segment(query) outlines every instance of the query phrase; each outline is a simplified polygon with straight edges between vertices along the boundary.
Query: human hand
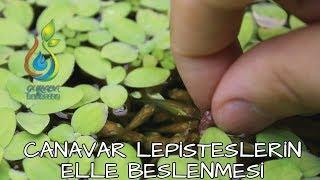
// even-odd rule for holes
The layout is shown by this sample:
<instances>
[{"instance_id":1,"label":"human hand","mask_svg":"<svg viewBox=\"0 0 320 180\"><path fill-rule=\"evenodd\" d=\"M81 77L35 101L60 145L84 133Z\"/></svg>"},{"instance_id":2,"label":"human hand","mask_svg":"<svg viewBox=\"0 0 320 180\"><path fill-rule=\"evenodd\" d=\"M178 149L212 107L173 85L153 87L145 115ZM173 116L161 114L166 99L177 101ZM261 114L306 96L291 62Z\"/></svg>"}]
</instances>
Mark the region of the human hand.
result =
<instances>
[{"instance_id":1,"label":"human hand","mask_svg":"<svg viewBox=\"0 0 320 180\"><path fill-rule=\"evenodd\" d=\"M276 121L290 116L320 112L320 22L320 0L277 0L283 7L309 24L307 27L267 41L260 44L243 55L238 42L237 37L245 7L249 4L251 0L240 0L236 1L230 0L172 0L171 26L172 30L172 47L179 72L188 90L195 102L202 111L212 109L212 115L217 125L227 131L236 134L244 133L249 134L259 131Z\"/></svg>"}]
</instances>

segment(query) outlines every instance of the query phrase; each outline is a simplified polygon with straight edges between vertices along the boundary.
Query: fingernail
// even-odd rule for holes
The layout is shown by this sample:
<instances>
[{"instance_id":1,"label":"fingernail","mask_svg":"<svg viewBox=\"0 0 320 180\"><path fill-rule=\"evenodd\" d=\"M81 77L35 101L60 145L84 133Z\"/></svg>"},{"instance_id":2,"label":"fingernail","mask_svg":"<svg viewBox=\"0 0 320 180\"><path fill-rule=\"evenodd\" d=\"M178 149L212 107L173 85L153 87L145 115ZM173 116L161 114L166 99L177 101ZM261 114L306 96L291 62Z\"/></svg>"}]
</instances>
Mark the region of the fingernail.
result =
<instances>
[{"instance_id":1,"label":"fingernail","mask_svg":"<svg viewBox=\"0 0 320 180\"><path fill-rule=\"evenodd\" d=\"M238 101L232 101L228 102L224 105L222 107L219 111L218 109L217 115L214 118L217 124L228 131L238 134L245 133L252 133L261 130L265 124L266 124L268 119L267 115L256 106L246 101L240 100L236 100Z\"/></svg>"}]
</instances>

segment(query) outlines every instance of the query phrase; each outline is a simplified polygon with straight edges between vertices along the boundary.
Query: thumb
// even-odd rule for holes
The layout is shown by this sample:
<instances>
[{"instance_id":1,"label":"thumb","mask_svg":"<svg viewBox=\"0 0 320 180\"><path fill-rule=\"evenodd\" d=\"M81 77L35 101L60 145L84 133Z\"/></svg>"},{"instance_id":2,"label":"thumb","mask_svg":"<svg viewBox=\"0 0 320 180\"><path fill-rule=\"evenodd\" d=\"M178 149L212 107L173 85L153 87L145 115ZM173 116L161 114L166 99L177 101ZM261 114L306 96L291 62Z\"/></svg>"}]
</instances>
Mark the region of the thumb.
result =
<instances>
[{"instance_id":1,"label":"thumb","mask_svg":"<svg viewBox=\"0 0 320 180\"><path fill-rule=\"evenodd\" d=\"M320 24L315 24L307 28L293 32L287 35L270 40L263 43L242 56L230 68L223 77L217 88L212 101L212 114L217 125L229 132L237 134L243 133L248 134L254 133L258 131L280 119L296 115L309 113L320 112L320 74L319 70L320 64Z\"/></svg>"}]
</instances>

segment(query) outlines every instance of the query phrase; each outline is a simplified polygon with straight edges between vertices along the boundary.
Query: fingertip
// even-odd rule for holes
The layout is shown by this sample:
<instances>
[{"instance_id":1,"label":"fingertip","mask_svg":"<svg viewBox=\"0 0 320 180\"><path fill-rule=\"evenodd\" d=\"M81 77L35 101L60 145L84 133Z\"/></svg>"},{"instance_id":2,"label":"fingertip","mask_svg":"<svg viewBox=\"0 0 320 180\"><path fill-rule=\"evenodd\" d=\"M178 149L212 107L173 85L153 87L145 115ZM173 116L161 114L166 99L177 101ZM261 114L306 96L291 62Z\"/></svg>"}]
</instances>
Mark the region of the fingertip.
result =
<instances>
[{"instance_id":1,"label":"fingertip","mask_svg":"<svg viewBox=\"0 0 320 180\"><path fill-rule=\"evenodd\" d=\"M217 126L230 133L235 135L242 134L253 134L261 130L265 127L269 125L275 121L270 116L255 105L244 100L233 100L225 103L220 107L215 107L212 115L214 119Z\"/></svg>"}]
</instances>

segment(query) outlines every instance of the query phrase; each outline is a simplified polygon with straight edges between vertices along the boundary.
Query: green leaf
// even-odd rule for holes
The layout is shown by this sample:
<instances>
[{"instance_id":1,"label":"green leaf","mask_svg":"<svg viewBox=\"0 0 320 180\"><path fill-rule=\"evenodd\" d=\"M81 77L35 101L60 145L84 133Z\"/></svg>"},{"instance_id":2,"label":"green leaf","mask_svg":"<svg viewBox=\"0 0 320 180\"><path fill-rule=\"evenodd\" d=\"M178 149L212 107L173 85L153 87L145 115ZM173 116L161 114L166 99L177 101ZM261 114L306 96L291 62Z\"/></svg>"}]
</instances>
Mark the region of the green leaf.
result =
<instances>
[{"instance_id":1,"label":"green leaf","mask_svg":"<svg viewBox=\"0 0 320 180\"><path fill-rule=\"evenodd\" d=\"M28 179L25 173L17 170L11 169L9 172L9 176L11 180L28 180Z\"/></svg>"},{"instance_id":2,"label":"green leaf","mask_svg":"<svg viewBox=\"0 0 320 180\"><path fill-rule=\"evenodd\" d=\"M34 15L33 10L30 4L24 1L11 0L13 1L9 1L6 4L5 10L3 12L4 16L9 19L13 20L27 28L31 25Z\"/></svg>"},{"instance_id":3,"label":"green leaf","mask_svg":"<svg viewBox=\"0 0 320 180\"><path fill-rule=\"evenodd\" d=\"M160 32L168 29L169 27L169 20L168 16L158 13L155 12L151 10L145 9L141 9L137 12L136 19L138 24L142 27L148 35L155 35Z\"/></svg>"},{"instance_id":4,"label":"green leaf","mask_svg":"<svg viewBox=\"0 0 320 180\"><path fill-rule=\"evenodd\" d=\"M11 72L17 76L22 77L28 75L24 68L24 65L25 57L27 53L28 52L24 50L22 51L17 51L12 54L9 59L8 63L8 67Z\"/></svg>"},{"instance_id":5,"label":"green leaf","mask_svg":"<svg viewBox=\"0 0 320 180\"><path fill-rule=\"evenodd\" d=\"M99 11L101 3L100 0L75 0L73 1L76 8L76 14L80 15L81 16L92 16L96 14Z\"/></svg>"},{"instance_id":6,"label":"green leaf","mask_svg":"<svg viewBox=\"0 0 320 180\"><path fill-rule=\"evenodd\" d=\"M1 179L5 180L9 180L9 176L10 166L5 160L1 160L3 161L0 161L0 179L3 180Z\"/></svg>"},{"instance_id":7,"label":"green leaf","mask_svg":"<svg viewBox=\"0 0 320 180\"><path fill-rule=\"evenodd\" d=\"M141 0L141 5L146 7L161 11L168 11L170 7L170 0Z\"/></svg>"},{"instance_id":8,"label":"green leaf","mask_svg":"<svg viewBox=\"0 0 320 180\"><path fill-rule=\"evenodd\" d=\"M293 15L291 15L289 19L289 22L291 29L297 29L301 28L306 27L306 23L301 20L295 16Z\"/></svg>"},{"instance_id":9,"label":"green leaf","mask_svg":"<svg viewBox=\"0 0 320 180\"><path fill-rule=\"evenodd\" d=\"M270 39L274 37L286 34L291 31L289 30L291 29L289 29L285 27L281 27L277 28L259 28L258 31L259 36L263 41L266 40Z\"/></svg>"},{"instance_id":10,"label":"green leaf","mask_svg":"<svg viewBox=\"0 0 320 180\"><path fill-rule=\"evenodd\" d=\"M108 44L102 48L101 56L110 60L115 63L122 64L130 63L131 62L137 59L138 55L138 51L136 49L129 45L124 43L119 42L115 42Z\"/></svg>"},{"instance_id":11,"label":"green leaf","mask_svg":"<svg viewBox=\"0 0 320 180\"><path fill-rule=\"evenodd\" d=\"M123 86L119 85L107 85L109 86L104 86L100 91L100 95L103 102L110 107L114 109L116 109L122 107L125 103L128 97L128 93L126 89Z\"/></svg>"},{"instance_id":12,"label":"green leaf","mask_svg":"<svg viewBox=\"0 0 320 180\"><path fill-rule=\"evenodd\" d=\"M88 47L86 47L82 46L84 47L79 47L74 50L75 57L77 63L83 71L98 79L105 79L105 78L107 71L111 70L111 63L107 60L101 57L100 53L98 50Z\"/></svg>"},{"instance_id":13,"label":"green leaf","mask_svg":"<svg viewBox=\"0 0 320 180\"><path fill-rule=\"evenodd\" d=\"M93 85L81 84L83 85L79 85L73 88L78 89L80 89L83 93L84 95L80 102L69 108L71 109L75 109L82 106L95 101L99 99L100 98L100 94L98 89L92 86Z\"/></svg>"},{"instance_id":14,"label":"green leaf","mask_svg":"<svg viewBox=\"0 0 320 180\"><path fill-rule=\"evenodd\" d=\"M64 142L68 142L70 143L74 141L76 137L73 129L70 125L66 124L60 124L60 125L50 130L48 133L49 138L53 141L59 142L59 143L63 144Z\"/></svg>"},{"instance_id":15,"label":"green leaf","mask_svg":"<svg viewBox=\"0 0 320 180\"><path fill-rule=\"evenodd\" d=\"M28 40L28 33L23 26L14 21L10 19L8 19L0 18L0 45L17 46L21 46L26 44Z\"/></svg>"},{"instance_id":16,"label":"green leaf","mask_svg":"<svg viewBox=\"0 0 320 180\"><path fill-rule=\"evenodd\" d=\"M188 164L198 164L199 167L199 161L193 158L182 158L177 155L172 155L167 158L160 158L157 164L159 168L159 166L167 164L171 166L172 168L172 164L175 163L176 165L176 170L175 168L176 174L186 174L188 173L188 169L187 168ZM199 168L192 168L189 170L199 171ZM165 179L172 180L177 179L175 178L169 177ZM168 168L164 168L168 171L172 172L172 169ZM200 173L195 173L192 175L197 175ZM197 180L194 178L190 178L195 180ZM158 174L161 175L161 174L162 173ZM163 173L162 176L164 175Z\"/></svg>"},{"instance_id":17,"label":"green leaf","mask_svg":"<svg viewBox=\"0 0 320 180\"><path fill-rule=\"evenodd\" d=\"M245 13L242 23L239 35L238 34L238 38L242 48L244 49L245 46L251 41L254 36L256 30L256 26L255 22L251 13L247 12L248 13Z\"/></svg>"},{"instance_id":18,"label":"green leaf","mask_svg":"<svg viewBox=\"0 0 320 180\"><path fill-rule=\"evenodd\" d=\"M61 86L65 84L71 76L74 70L75 62L75 58L73 55L73 54L64 53L62 54L57 55L57 58L59 62L59 71L56 77L53 79L49 81L40 81L34 80L34 84L41 85L52 85Z\"/></svg>"},{"instance_id":19,"label":"green leaf","mask_svg":"<svg viewBox=\"0 0 320 180\"><path fill-rule=\"evenodd\" d=\"M133 45L138 45L144 43L146 39L146 35L144 31L141 26L140 26L134 21L130 19L124 18L114 18L116 19L112 19L107 22L106 23L107 28L109 28L110 32L120 41Z\"/></svg>"},{"instance_id":20,"label":"green leaf","mask_svg":"<svg viewBox=\"0 0 320 180\"><path fill-rule=\"evenodd\" d=\"M199 144L205 144L218 143L222 143L222 146L223 148L229 144L233 143L226 133L221 130L217 128L213 127L214 128L210 128L204 131L201 137ZM223 166L227 165L228 164L232 164L236 163L236 157L229 158L223 157L216 158L212 158L211 150L207 149L205 151L204 157L201 157L201 155L199 152L199 161L203 162L208 166L210 167L211 163L219 163ZM225 176L219 176L218 180L219 179L229 179L229 177ZM222 153L220 154L227 153L224 149Z\"/></svg>"},{"instance_id":21,"label":"green leaf","mask_svg":"<svg viewBox=\"0 0 320 180\"><path fill-rule=\"evenodd\" d=\"M6 63L7 63L8 58L13 54L14 54L14 49L11 48L6 46L0 46L0 65L2 65Z\"/></svg>"},{"instance_id":22,"label":"green leaf","mask_svg":"<svg viewBox=\"0 0 320 180\"><path fill-rule=\"evenodd\" d=\"M99 30L95 31L92 31L88 33L88 41L92 44L96 46L102 46L112 41L113 39L113 37L109 31L103 30Z\"/></svg>"},{"instance_id":23,"label":"green leaf","mask_svg":"<svg viewBox=\"0 0 320 180\"><path fill-rule=\"evenodd\" d=\"M49 48L50 47L54 47L58 45L60 41L59 39L51 39L48 43Z\"/></svg>"},{"instance_id":24,"label":"green leaf","mask_svg":"<svg viewBox=\"0 0 320 180\"><path fill-rule=\"evenodd\" d=\"M0 69L0 89L6 90L6 85L8 81L8 79L11 79L9 78L14 77L14 75L9 71L5 69L1 68Z\"/></svg>"},{"instance_id":25,"label":"green leaf","mask_svg":"<svg viewBox=\"0 0 320 180\"><path fill-rule=\"evenodd\" d=\"M59 93L60 97L60 99L52 99L32 100L28 100L28 105L30 108L32 112L39 114L50 114L59 112L67 109L71 107L77 103L82 99L83 95L83 94L81 90L67 87L60 87Z\"/></svg>"},{"instance_id":26,"label":"green leaf","mask_svg":"<svg viewBox=\"0 0 320 180\"><path fill-rule=\"evenodd\" d=\"M130 13L132 8L130 4L131 3L125 2L118 2L113 4L109 6L108 6L103 10L102 11L102 19L104 20L108 20L121 17L125 17Z\"/></svg>"},{"instance_id":27,"label":"green leaf","mask_svg":"<svg viewBox=\"0 0 320 180\"><path fill-rule=\"evenodd\" d=\"M158 49L162 50L166 50L170 49L171 45L170 44L170 34L169 30L164 30L166 31L162 31L157 33L152 41L154 41L155 45L155 48Z\"/></svg>"},{"instance_id":28,"label":"green leaf","mask_svg":"<svg viewBox=\"0 0 320 180\"><path fill-rule=\"evenodd\" d=\"M6 86L7 89L11 97L15 100L25 105L27 104L27 100L26 91L28 87L29 86L33 84L29 81L25 79L19 77L13 76L11 76L8 80Z\"/></svg>"},{"instance_id":29,"label":"green leaf","mask_svg":"<svg viewBox=\"0 0 320 180\"><path fill-rule=\"evenodd\" d=\"M0 118L1 122L0 135L0 147L6 147L10 142L13 137L14 133L16 129L16 117L14 111L10 109L4 108L0 108ZM1 163L1 159L0 161Z\"/></svg>"},{"instance_id":30,"label":"green leaf","mask_svg":"<svg viewBox=\"0 0 320 180\"><path fill-rule=\"evenodd\" d=\"M52 20L54 20L55 24L55 30L58 31L64 27L73 16L75 12L71 3L67 1L60 1L58 2L53 4L49 6L43 11L42 12L37 21L36 28L38 32L42 32L41 31L45 26L46 24Z\"/></svg>"},{"instance_id":31,"label":"green leaf","mask_svg":"<svg viewBox=\"0 0 320 180\"><path fill-rule=\"evenodd\" d=\"M320 174L320 158L306 151L303 151L302 153L302 157L300 158L296 156L293 156L289 159L298 166L303 174L304 177L312 177L316 176Z\"/></svg>"},{"instance_id":32,"label":"green leaf","mask_svg":"<svg viewBox=\"0 0 320 180\"><path fill-rule=\"evenodd\" d=\"M98 21L92 18L87 17L83 17L77 16L79 17L74 17L68 22L67 27L72 30L80 32L85 32L97 30L99 28L99 24Z\"/></svg>"},{"instance_id":33,"label":"green leaf","mask_svg":"<svg viewBox=\"0 0 320 180\"><path fill-rule=\"evenodd\" d=\"M32 113L31 112L27 113L26 113L21 112L17 114L17 121L20 126L29 133L35 135L39 134L46 128L50 121L50 117L47 115L40 115Z\"/></svg>"},{"instance_id":34,"label":"green leaf","mask_svg":"<svg viewBox=\"0 0 320 180\"><path fill-rule=\"evenodd\" d=\"M107 84L110 85L115 85L120 83L125 79L126 75L126 71L123 67L119 66L115 67L109 71L108 71L106 76Z\"/></svg>"},{"instance_id":35,"label":"green leaf","mask_svg":"<svg viewBox=\"0 0 320 180\"><path fill-rule=\"evenodd\" d=\"M158 60L153 56L149 55L145 55L143 58L143 66L146 67L156 67L158 63Z\"/></svg>"},{"instance_id":36,"label":"green leaf","mask_svg":"<svg viewBox=\"0 0 320 180\"><path fill-rule=\"evenodd\" d=\"M92 103L83 106L76 110L72 118L71 123L71 124L75 131L83 135L91 135L96 133L100 131L104 126L106 122L108 115L108 110L107 106L101 103Z\"/></svg>"},{"instance_id":37,"label":"green leaf","mask_svg":"<svg viewBox=\"0 0 320 180\"><path fill-rule=\"evenodd\" d=\"M37 151L41 150L43 145L45 141L49 141L49 137L47 135L43 134L37 135L38 136L32 135L24 131L23 131L14 135L14 136L10 143L5 149L4 158L11 161L20 160L25 158L24 151L24 146L31 142L35 142L36 144L36 146L30 146L28 149L28 153L34 153Z\"/></svg>"},{"instance_id":38,"label":"green leaf","mask_svg":"<svg viewBox=\"0 0 320 180\"><path fill-rule=\"evenodd\" d=\"M3 160L3 156L4 150L1 145L0 148L0 162Z\"/></svg>"},{"instance_id":39,"label":"green leaf","mask_svg":"<svg viewBox=\"0 0 320 180\"><path fill-rule=\"evenodd\" d=\"M283 129L269 128L260 133L256 135L256 141L259 142L267 143L276 142L278 143L291 142L294 144L296 144L300 141L302 144L302 148L303 150L307 150L306 146L304 145L302 140L297 136L295 134L288 130ZM278 152L283 152L283 148L280 148Z\"/></svg>"},{"instance_id":40,"label":"green leaf","mask_svg":"<svg viewBox=\"0 0 320 180\"><path fill-rule=\"evenodd\" d=\"M111 169L116 169L119 176L118 179L128 179L128 164L131 163L135 163L142 164L141 160L137 157L137 153L135 149L129 144L124 144L124 147L118 151L126 155L126 158L123 158L116 154L116 156L112 158L107 157L107 156L105 153L101 154L101 156L95 159L95 171L94 169L95 174L104 174L105 170L105 162L117 164L117 167Z\"/></svg>"},{"instance_id":41,"label":"green leaf","mask_svg":"<svg viewBox=\"0 0 320 180\"><path fill-rule=\"evenodd\" d=\"M13 99L7 91L0 89L0 100L1 98L0 104L0 108L9 108L13 110L18 110L21 106L18 102Z\"/></svg>"},{"instance_id":42,"label":"green leaf","mask_svg":"<svg viewBox=\"0 0 320 180\"><path fill-rule=\"evenodd\" d=\"M42 40L47 41L48 41L52 38L55 33L55 24L53 20L52 20L42 29L41 34Z\"/></svg>"},{"instance_id":43,"label":"green leaf","mask_svg":"<svg viewBox=\"0 0 320 180\"><path fill-rule=\"evenodd\" d=\"M297 166L289 160L287 159L280 159L278 160L274 160L265 162L264 167L264 179L267 180L280 180L278 179L285 180L300 180L302 176L302 174ZM260 178L256 178L254 179L258 179Z\"/></svg>"},{"instance_id":44,"label":"green leaf","mask_svg":"<svg viewBox=\"0 0 320 180\"><path fill-rule=\"evenodd\" d=\"M258 4L254 4L252 7L253 14L257 22L260 26L268 28L275 27L279 27L283 26L286 22L288 16L287 12L277 5L273 3L260 3Z\"/></svg>"},{"instance_id":45,"label":"green leaf","mask_svg":"<svg viewBox=\"0 0 320 180\"><path fill-rule=\"evenodd\" d=\"M151 87L155 86L160 85L166 81L169 77L170 75L170 71L165 69L153 67L154 68L148 67L144 67L142 68L138 68L129 73L124 82L126 86L137 88L144 88ZM152 76L149 75L152 74Z\"/></svg>"},{"instance_id":46,"label":"green leaf","mask_svg":"<svg viewBox=\"0 0 320 180\"><path fill-rule=\"evenodd\" d=\"M36 157L37 158L32 158L23 160L23 165L25 172L27 176L30 180L37 180L42 179L45 177L46 180L56 180L61 179L60 167L52 161L46 158L42 158Z\"/></svg>"}]
</instances>

